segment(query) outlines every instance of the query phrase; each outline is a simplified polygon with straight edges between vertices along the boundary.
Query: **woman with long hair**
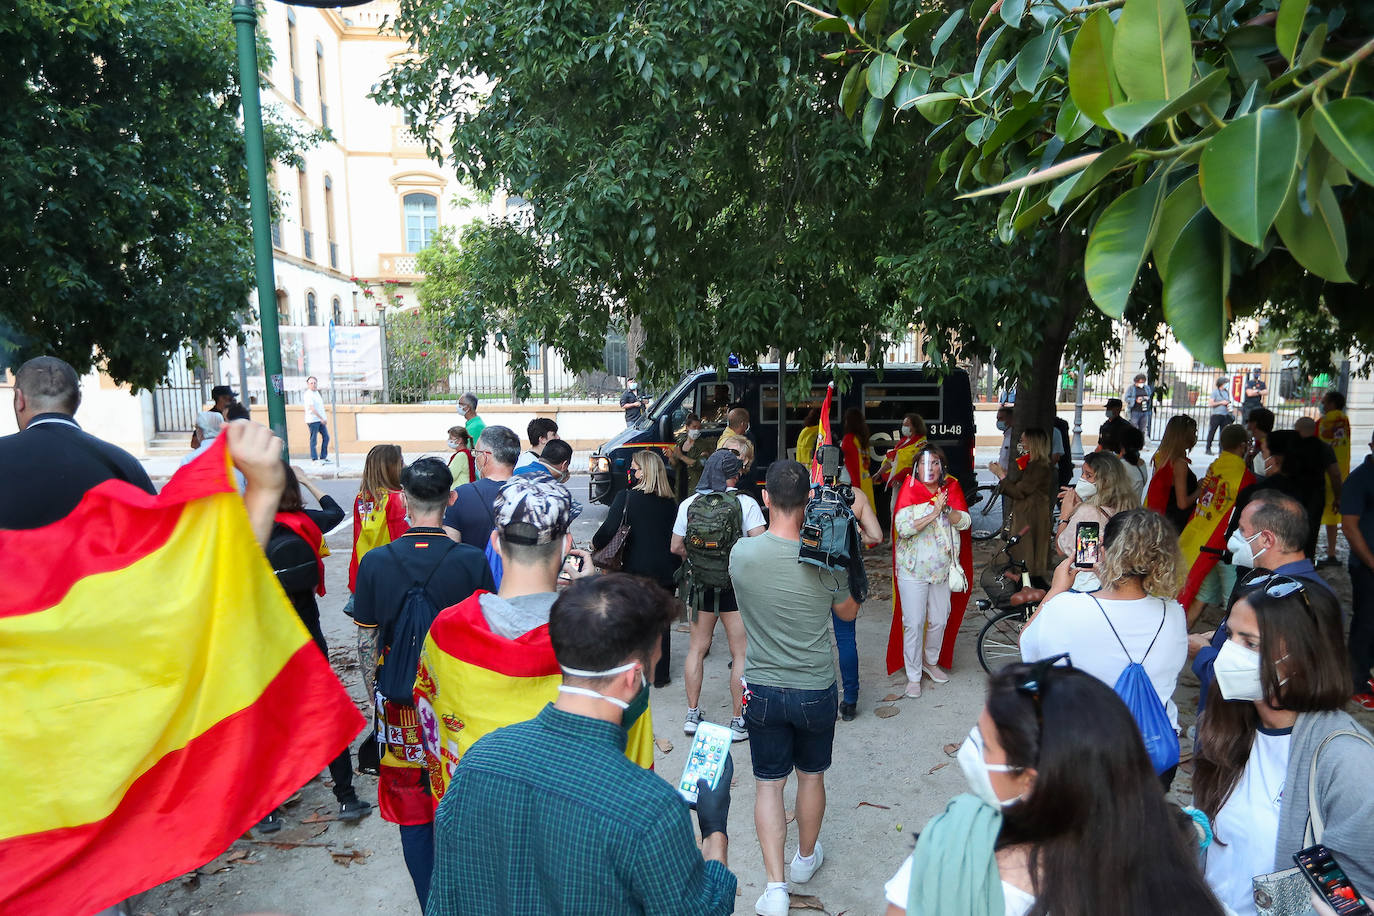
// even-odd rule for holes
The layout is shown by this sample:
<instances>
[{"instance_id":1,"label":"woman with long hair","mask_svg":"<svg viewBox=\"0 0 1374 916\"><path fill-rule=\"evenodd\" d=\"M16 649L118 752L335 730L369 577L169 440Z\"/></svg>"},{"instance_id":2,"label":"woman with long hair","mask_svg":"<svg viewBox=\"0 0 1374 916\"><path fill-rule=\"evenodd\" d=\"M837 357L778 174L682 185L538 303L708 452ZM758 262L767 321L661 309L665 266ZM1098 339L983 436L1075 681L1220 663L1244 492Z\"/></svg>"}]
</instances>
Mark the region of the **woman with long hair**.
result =
<instances>
[{"instance_id":1,"label":"woman with long hair","mask_svg":"<svg viewBox=\"0 0 1374 916\"><path fill-rule=\"evenodd\" d=\"M851 484L863 492L870 505L876 505L870 471L870 435L868 425L861 410L857 408L849 408L845 413L843 419L844 434L841 443L844 466L849 475Z\"/></svg>"},{"instance_id":2,"label":"woman with long hair","mask_svg":"<svg viewBox=\"0 0 1374 916\"><path fill-rule=\"evenodd\" d=\"M1191 469L1187 454L1198 441L1198 423L1190 416L1181 414L1173 417L1167 422L1159 445L1152 459L1153 473L1146 492L1145 507L1166 516L1179 533L1183 530L1198 496L1198 479Z\"/></svg>"},{"instance_id":3,"label":"woman with long hair","mask_svg":"<svg viewBox=\"0 0 1374 916\"><path fill-rule=\"evenodd\" d=\"M928 445L928 427L920 414L912 412L904 416L900 432L901 438L885 455L876 476L879 482L893 490L899 488L907 475L911 473L916 457Z\"/></svg>"},{"instance_id":4,"label":"woman with long hair","mask_svg":"<svg viewBox=\"0 0 1374 916\"><path fill-rule=\"evenodd\" d=\"M1356 885L1367 892L1374 887L1374 795L1369 786L1374 760L1369 734L1342 709L1349 698L1350 682L1338 603L1332 595L1297 578L1272 574L1247 582L1248 590L1233 606L1227 624L1231 635L1216 658L1205 711L1198 724L1195 751L1194 802L1214 823L1216 842L1207 853L1206 876L1217 896L1241 916L1255 913L1253 878L1293 867L1292 855L1314 841L1329 847Z\"/></svg>"},{"instance_id":5,"label":"woman with long hair","mask_svg":"<svg viewBox=\"0 0 1374 916\"><path fill-rule=\"evenodd\" d=\"M400 447L393 444L381 444L372 447L367 455L358 493L355 498L353 510L353 549L350 561L348 586L351 594L355 591L358 562L372 548L384 545L401 536L407 529L405 502L400 483L400 475L404 465ZM346 612L351 612L351 598Z\"/></svg>"},{"instance_id":6,"label":"woman with long hair","mask_svg":"<svg viewBox=\"0 0 1374 916\"><path fill-rule=\"evenodd\" d=\"M1148 916L1185 913L1195 916L1220 916L1223 912L1202 878L1196 846L1189 843L1159 786L1130 711L1112 689L1078 668L1055 665L1062 655L1030 664L1010 664L990 677L985 708L957 755L972 794L959 795L921 831L912 855L886 886L887 916L913 912L943 916Z\"/></svg>"},{"instance_id":7,"label":"woman with long hair","mask_svg":"<svg viewBox=\"0 0 1374 916\"><path fill-rule=\"evenodd\" d=\"M1104 452L1094 452L1084 456L1078 481L1072 486L1063 488L1060 494L1060 518L1056 531L1056 545L1061 556L1074 556L1078 525L1082 523L1096 523L1100 530L1115 513L1134 508L1137 498L1124 463L1114 455ZM1079 570L1074 587L1080 591L1090 591L1098 587L1098 581L1090 570Z\"/></svg>"},{"instance_id":8,"label":"woman with long hair","mask_svg":"<svg viewBox=\"0 0 1374 916\"><path fill-rule=\"evenodd\" d=\"M601 525L592 538L593 550L599 550L608 545L622 525L628 525L629 529L621 554L621 572L651 579L670 593L675 589L674 578L682 560L671 552L672 531L677 512L677 505L664 462L656 452L643 448L632 455L630 472L630 487L617 493ZM670 628L665 628L662 635L660 658L653 673L653 686L662 688L670 682Z\"/></svg>"},{"instance_id":9,"label":"woman with long hair","mask_svg":"<svg viewBox=\"0 0 1374 916\"><path fill-rule=\"evenodd\" d=\"M1019 542L1010 548L1011 557L1026 563L1029 575L1034 580L1047 581L1049 573L1049 553L1053 497L1058 479L1050 458L1048 433L1041 429L1031 428L1022 431L1017 442L1017 455L1012 469L1005 469L997 462L990 462L989 469L1001 482L1001 491L1009 500L1010 518L1008 528L1016 534L1024 530Z\"/></svg>"},{"instance_id":10,"label":"woman with long hair","mask_svg":"<svg viewBox=\"0 0 1374 916\"><path fill-rule=\"evenodd\" d=\"M477 479L477 474L474 457L471 450L472 440L464 426L453 426L448 431L448 447L454 453L449 456L447 464L453 478L452 489L456 489L460 486Z\"/></svg>"}]
</instances>

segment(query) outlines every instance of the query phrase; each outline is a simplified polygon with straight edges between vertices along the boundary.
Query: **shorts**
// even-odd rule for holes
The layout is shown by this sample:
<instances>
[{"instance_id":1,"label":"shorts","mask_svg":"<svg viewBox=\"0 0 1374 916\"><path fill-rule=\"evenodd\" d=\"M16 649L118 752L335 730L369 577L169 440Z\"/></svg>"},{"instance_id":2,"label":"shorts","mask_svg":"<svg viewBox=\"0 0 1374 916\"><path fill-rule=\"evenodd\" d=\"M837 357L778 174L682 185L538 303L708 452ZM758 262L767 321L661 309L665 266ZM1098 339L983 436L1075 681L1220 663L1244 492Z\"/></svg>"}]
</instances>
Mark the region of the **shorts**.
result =
<instances>
[{"instance_id":1,"label":"shorts","mask_svg":"<svg viewBox=\"0 0 1374 916\"><path fill-rule=\"evenodd\" d=\"M694 623L700 613L712 613L716 614L739 611L735 594L732 588L725 589L706 589L701 601L701 608L691 608L690 613L691 619Z\"/></svg>"},{"instance_id":2,"label":"shorts","mask_svg":"<svg viewBox=\"0 0 1374 916\"><path fill-rule=\"evenodd\" d=\"M744 712L745 725L749 735L753 774L758 780L778 780L786 778L793 770L813 774L825 772L831 765L835 725L838 714L838 691L833 682L829 687L817 690L786 688L748 684L749 697Z\"/></svg>"},{"instance_id":3,"label":"shorts","mask_svg":"<svg viewBox=\"0 0 1374 916\"><path fill-rule=\"evenodd\" d=\"M1203 579L1198 589L1196 598L1207 604L1224 608L1234 588L1237 580L1237 571L1234 565L1222 562L1218 562Z\"/></svg>"}]
</instances>

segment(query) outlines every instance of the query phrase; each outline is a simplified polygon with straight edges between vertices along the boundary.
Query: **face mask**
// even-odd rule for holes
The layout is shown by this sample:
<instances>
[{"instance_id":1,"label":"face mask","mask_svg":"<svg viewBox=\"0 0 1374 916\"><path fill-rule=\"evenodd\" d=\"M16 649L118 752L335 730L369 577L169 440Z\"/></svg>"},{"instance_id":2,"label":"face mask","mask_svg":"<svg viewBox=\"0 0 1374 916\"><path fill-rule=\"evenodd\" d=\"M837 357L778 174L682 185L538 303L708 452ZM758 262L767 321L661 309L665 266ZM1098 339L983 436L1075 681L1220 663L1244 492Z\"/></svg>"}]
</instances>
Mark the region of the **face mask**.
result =
<instances>
[{"instance_id":1,"label":"face mask","mask_svg":"<svg viewBox=\"0 0 1374 916\"><path fill-rule=\"evenodd\" d=\"M641 688L635 699L629 702L597 692L588 688L568 685L559 685L558 692L583 696L606 701L623 710L622 727L628 730L631 726L647 708L649 692L649 686L643 672L643 664L637 661L628 663L604 671L594 672L560 666L564 674L582 678L597 678L608 677L640 666Z\"/></svg>"},{"instance_id":2,"label":"face mask","mask_svg":"<svg viewBox=\"0 0 1374 916\"><path fill-rule=\"evenodd\" d=\"M973 794L990 806L999 809L1012 805L1020 801L1020 796L1003 800L997 794L991 782L989 772L1015 772L1016 768L1003 764L989 764L984 760L981 736L976 725L957 752L957 760Z\"/></svg>"},{"instance_id":3,"label":"face mask","mask_svg":"<svg viewBox=\"0 0 1374 916\"><path fill-rule=\"evenodd\" d=\"M1095 483L1084 479L1079 479L1074 485L1074 490L1080 499L1085 501L1096 495L1098 491L1097 487Z\"/></svg>"},{"instance_id":4,"label":"face mask","mask_svg":"<svg viewBox=\"0 0 1374 916\"><path fill-rule=\"evenodd\" d=\"M901 429L901 434L902 438L910 438L912 434L912 430L910 426L903 426Z\"/></svg>"},{"instance_id":5,"label":"face mask","mask_svg":"<svg viewBox=\"0 0 1374 916\"><path fill-rule=\"evenodd\" d=\"M702 433L702 429L696 428L698 429L690 429L686 432L689 439L694 440L699 439Z\"/></svg>"},{"instance_id":6,"label":"face mask","mask_svg":"<svg viewBox=\"0 0 1374 916\"><path fill-rule=\"evenodd\" d=\"M996 423L996 428L1000 431L1006 432L1008 425L1005 421L999 420Z\"/></svg>"},{"instance_id":7,"label":"face mask","mask_svg":"<svg viewBox=\"0 0 1374 916\"><path fill-rule=\"evenodd\" d=\"M1254 554L1250 541L1259 536L1258 532L1247 539L1238 528L1229 538L1227 544L1227 549L1231 552L1233 565L1253 568L1257 565L1258 556ZM1261 554L1268 550L1260 550Z\"/></svg>"},{"instance_id":8,"label":"face mask","mask_svg":"<svg viewBox=\"0 0 1374 916\"><path fill-rule=\"evenodd\" d=\"M1219 651L1214 661L1213 673L1222 697L1228 701L1249 702L1264 699L1264 694L1260 677L1260 655L1257 651L1247 648L1232 640L1228 640Z\"/></svg>"},{"instance_id":9,"label":"face mask","mask_svg":"<svg viewBox=\"0 0 1374 916\"><path fill-rule=\"evenodd\" d=\"M450 449L457 450L459 447L459 441L451 439L448 442L448 446Z\"/></svg>"},{"instance_id":10,"label":"face mask","mask_svg":"<svg viewBox=\"0 0 1374 916\"><path fill-rule=\"evenodd\" d=\"M1252 461L1252 470L1256 475L1261 477L1268 476L1268 471L1267 460L1262 452L1257 452Z\"/></svg>"},{"instance_id":11,"label":"face mask","mask_svg":"<svg viewBox=\"0 0 1374 916\"><path fill-rule=\"evenodd\" d=\"M629 483L631 487L637 486L640 482L640 475L637 471L633 469L629 471L628 477Z\"/></svg>"}]
</instances>

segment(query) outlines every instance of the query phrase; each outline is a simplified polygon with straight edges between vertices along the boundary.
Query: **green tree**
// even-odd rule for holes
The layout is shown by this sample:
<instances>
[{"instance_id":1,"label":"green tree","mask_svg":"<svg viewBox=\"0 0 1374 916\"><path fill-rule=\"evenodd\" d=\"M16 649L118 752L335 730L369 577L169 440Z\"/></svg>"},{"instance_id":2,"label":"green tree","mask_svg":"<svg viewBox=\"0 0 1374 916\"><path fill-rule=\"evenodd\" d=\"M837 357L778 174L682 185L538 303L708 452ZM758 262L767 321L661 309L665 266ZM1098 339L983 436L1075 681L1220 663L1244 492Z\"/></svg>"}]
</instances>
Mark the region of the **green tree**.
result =
<instances>
[{"instance_id":1,"label":"green tree","mask_svg":"<svg viewBox=\"0 0 1374 916\"><path fill-rule=\"evenodd\" d=\"M1374 9L1369 4L1323 0L1109 0L1070 7L1059 0L978 0L970 5L915 4L901 10L900 28L887 26L888 0L839 0L836 12L811 8L814 30L841 35L845 47L826 56L849 64L839 107L850 116L863 109L858 132L869 137L882 126L924 119L919 141L939 148L933 178L968 196L1004 195L994 223L1003 239L1050 229L1081 250L1085 288L1103 314L1132 321L1149 338L1160 317L1199 360L1220 366L1225 336L1238 317L1255 316L1289 333L1309 367L1327 368L1338 339L1367 351L1374 345L1374 311L1367 306L1374 281L1370 205L1374 199L1374 102L1367 60L1374 50Z\"/></svg>"},{"instance_id":2,"label":"green tree","mask_svg":"<svg viewBox=\"0 0 1374 916\"><path fill-rule=\"evenodd\" d=\"M252 254L233 33L226 3L204 0L21 0L0 17L0 108L6 113L0 128L0 224L0 366L13 366L38 353L60 356L82 371L100 363L114 379L149 388L165 377L169 359L184 341L223 341L238 329L252 284ZM300 139L278 129L275 150Z\"/></svg>"}]
</instances>

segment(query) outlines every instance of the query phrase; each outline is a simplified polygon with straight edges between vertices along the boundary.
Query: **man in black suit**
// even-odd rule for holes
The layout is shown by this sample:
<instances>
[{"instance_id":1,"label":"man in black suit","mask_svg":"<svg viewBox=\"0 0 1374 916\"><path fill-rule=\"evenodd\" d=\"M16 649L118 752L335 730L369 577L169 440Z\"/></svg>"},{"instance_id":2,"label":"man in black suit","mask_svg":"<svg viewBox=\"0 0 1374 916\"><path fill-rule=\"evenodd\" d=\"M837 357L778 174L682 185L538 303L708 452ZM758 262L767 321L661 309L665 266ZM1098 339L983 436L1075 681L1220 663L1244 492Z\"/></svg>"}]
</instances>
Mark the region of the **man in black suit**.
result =
<instances>
[{"instance_id":1,"label":"man in black suit","mask_svg":"<svg viewBox=\"0 0 1374 916\"><path fill-rule=\"evenodd\" d=\"M0 438L0 498L0 529L26 529L44 526L65 517L91 488L111 478L127 481L151 494L156 491L141 464L132 455L81 430L73 418L80 403L79 377L70 365L55 357L43 356L26 361L15 374L13 407L20 432Z\"/></svg>"}]
</instances>

